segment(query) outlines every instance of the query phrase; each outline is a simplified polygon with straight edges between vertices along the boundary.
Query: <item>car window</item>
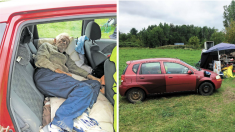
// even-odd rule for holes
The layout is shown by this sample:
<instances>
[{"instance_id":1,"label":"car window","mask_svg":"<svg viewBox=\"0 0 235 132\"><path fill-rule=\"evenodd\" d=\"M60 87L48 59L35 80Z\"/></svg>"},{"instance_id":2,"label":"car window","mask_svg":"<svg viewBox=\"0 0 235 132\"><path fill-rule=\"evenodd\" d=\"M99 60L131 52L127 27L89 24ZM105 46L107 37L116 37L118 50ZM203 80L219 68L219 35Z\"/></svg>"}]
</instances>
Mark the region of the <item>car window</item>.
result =
<instances>
[{"instance_id":1,"label":"car window","mask_svg":"<svg viewBox=\"0 0 235 132\"><path fill-rule=\"evenodd\" d=\"M140 74L161 74L160 62L159 64L159 62L155 62L153 63L143 63L141 67L141 70Z\"/></svg>"},{"instance_id":2,"label":"car window","mask_svg":"<svg viewBox=\"0 0 235 132\"><path fill-rule=\"evenodd\" d=\"M104 18L100 19L95 19L94 21L100 26L101 30L101 39L116 39L116 18Z\"/></svg>"},{"instance_id":3,"label":"car window","mask_svg":"<svg viewBox=\"0 0 235 132\"><path fill-rule=\"evenodd\" d=\"M72 37L76 38L81 36L82 26L82 20L78 20L74 21L69 21L59 22L43 24L38 24L37 26L39 37L40 38L54 38L61 33L67 33Z\"/></svg>"},{"instance_id":4,"label":"car window","mask_svg":"<svg viewBox=\"0 0 235 132\"><path fill-rule=\"evenodd\" d=\"M136 75L139 67L139 64L135 64L132 69L132 70Z\"/></svg>"},{"instance_id":5,"label":"car window","mask_svg":"<svg viewBox=\"0 0 235 132\"><path fill-rule=\"evenodd\" d=\"M6 23L0 23L0 46L2 41L2 39L5 31L6 25Z\"/></svg>"},{"instance_id":6,"label":"car window","mask_svg":"<svg viewBox=\"0 0 235 132\"><path fill-rule=\"evenodd\" d=\"M129 65L128 64L122 74L123 75L124 75Z\"/></svg>"},{"instance_id":7,"label":"car window","mask_svg":"<svg viewBox=\"0 0 235 132\"><path fill-rule=\"evenodd\" d=\"M166 74L187 74L187 73L189 69L186 67L180 64L176 63L168 62L164 62L164 66L165 68Z\"/></svg>"}]
</instances>

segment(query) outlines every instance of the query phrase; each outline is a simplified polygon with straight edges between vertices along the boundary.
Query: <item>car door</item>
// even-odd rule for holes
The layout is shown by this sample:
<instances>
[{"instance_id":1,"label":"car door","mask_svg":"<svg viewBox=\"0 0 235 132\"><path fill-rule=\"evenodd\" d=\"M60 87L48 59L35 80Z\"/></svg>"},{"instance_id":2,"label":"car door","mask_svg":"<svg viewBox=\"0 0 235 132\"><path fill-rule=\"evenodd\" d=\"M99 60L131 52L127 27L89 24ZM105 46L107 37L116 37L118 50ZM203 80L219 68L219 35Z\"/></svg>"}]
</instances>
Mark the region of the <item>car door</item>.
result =
<instances>
[{"instance_id":1,"label":"car door","mask_svg":"<svg viewBox=\"0 0 235 132\"><path fill-rule=\"evenodd\" d=\"M188 70L190 70L189 68L181 64L173 62L164 62L165 75L166 85L166 92L171 92L188 91L194 91L196 86L196 78L195 74L188 74Z\"/></svg>"},{"instance_id":2,"label":"car door","mask_svg":"<svg viewBox=\"0 0 235 132\"><path fill-rule=\"evenodd\" d=\"M166 85L165 80L165 76L162 71L161 68L160 62L151 62L147 63L142 63L139 71L137 75L137 83L142 86L150 93L162 93L166 91L165 87Z\"/></svg>"},{"instance_id":3,"label":"car door","mask_svg":"<svg viewBox=\"0 0 235 132\"><path fill-rule=\"evenodd\" d=\"M100 51L106 55L110 55L111 54L113 49L116 45L117 40L116 37L117 33L116 26L116 18L114 17L110 17L106 18L100 18L89 20L84 20L83 23L83 27L82 32L84 36L85 32L85 28L87 24L91 21L93 21L97 23L100 27L101 31L101 39L95 41L98 46L99 46Z\"/></svg>"}]
</instances>

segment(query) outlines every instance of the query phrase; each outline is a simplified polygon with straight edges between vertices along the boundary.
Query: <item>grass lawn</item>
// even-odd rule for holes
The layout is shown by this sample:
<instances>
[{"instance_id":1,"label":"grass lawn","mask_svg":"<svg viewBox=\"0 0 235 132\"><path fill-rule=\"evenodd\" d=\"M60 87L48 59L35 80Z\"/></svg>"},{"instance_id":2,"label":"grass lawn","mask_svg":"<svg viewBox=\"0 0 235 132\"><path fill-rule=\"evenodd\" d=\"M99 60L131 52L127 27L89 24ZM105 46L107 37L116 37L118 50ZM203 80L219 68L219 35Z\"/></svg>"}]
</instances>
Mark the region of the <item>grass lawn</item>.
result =
<instances>
[{"instance_id":1,"label":"grass lawn","mask_svg":"<svg viewBox=\"0 0 235 132\"><path fill-rule=\"evenodd\" d=\"M130 132L134 131L149 132L189 132L193 131L202 132L213 131L220 132L235 131L235 79L230 78L223 81L221 88L216 91L213 95L209 96L202 96L195 93L178 93L174 94L160 95L148 97L145 101L134 104L129 103L125 97L119 96L119 132ZM126 66L126 61L150 58L167 57L176 58L176 57L192 65L200 60L201 50L196 50L172 49L158 49L136 48L119 48L119 74L121 75L123 70Z\"/></svg>"},{"instance_id":2,"label":"grass lawn","mask_svg":"<svg viewBox=\"0 0 235 132\"><path fill-rule=\"evenodd\" d=\"M58 22L54 23L42 24L37 25L38 30L40 39L41 38L54 38L59 34L65 32L69 34L71 36L75 38L79 37L81 36L82 26L82 20L78 20L76 21ZM114 33L115 27L113 26L110 27L110 30L107 31L103 30L102 26L110 19L96 19L95 21L101 28L101 38L107 39L110 37L108 36Z\"/></svg>"}]
</instances>

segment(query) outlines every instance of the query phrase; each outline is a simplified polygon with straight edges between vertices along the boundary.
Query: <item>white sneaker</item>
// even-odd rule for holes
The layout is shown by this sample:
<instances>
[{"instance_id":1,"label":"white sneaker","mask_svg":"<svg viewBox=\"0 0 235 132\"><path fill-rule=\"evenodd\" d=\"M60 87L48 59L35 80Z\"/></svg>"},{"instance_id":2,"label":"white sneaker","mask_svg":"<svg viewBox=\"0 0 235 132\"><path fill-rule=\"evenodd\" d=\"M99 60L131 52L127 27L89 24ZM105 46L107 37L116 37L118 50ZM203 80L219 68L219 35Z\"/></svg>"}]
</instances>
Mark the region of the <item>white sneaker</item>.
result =
<instances>
[{"instance_id":1,"label":"white sneaker","mask_svg":"<svg viewBox=\"0 0 235 132\"><path fill-rule=\"evenodd\" d=\"M52 124L53 123L50 123L46 126L44 127L48 127L49 132L64 132L61 128L57 126Z\"/></svg>"},{"instance_id":2,"label":"white sneaker","mask_svg":"<svg viewBox=\"0 0 235 132\"><path fill-rule=\"evenodd\" d=\"M89 130L93 128L95 128L101 130L103 130L98 126L98 122L94 119L90 118L87 113L88 112L84 112L83 114L75 119L74 120L74 127L80 130L80 131L84 131L84 132Z\"/></svg>"}]
</instances>

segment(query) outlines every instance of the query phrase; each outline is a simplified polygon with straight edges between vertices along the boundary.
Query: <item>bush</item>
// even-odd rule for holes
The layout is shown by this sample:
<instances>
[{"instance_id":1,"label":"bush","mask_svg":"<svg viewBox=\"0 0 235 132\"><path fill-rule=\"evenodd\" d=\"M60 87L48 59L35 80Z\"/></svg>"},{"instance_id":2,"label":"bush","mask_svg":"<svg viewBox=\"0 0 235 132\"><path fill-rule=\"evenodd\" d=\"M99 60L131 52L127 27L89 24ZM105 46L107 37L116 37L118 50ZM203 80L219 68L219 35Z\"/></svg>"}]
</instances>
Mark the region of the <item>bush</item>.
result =
<instances>
[{"instance_id":1,"label":"bush","mask_svg":"<svg viewBox=\"0 0 235 132\"><path fill-rule=\"evenodd\" d=\"M134 42L119 42L119 47L140 47L140 45L138 43Z\"/></svg>"},{"instance_id":2,"label":"bush","mask_svg":"<svg viewBox=\"0 0 235 132\"><path fill-rule=\"evenodd\" d=\"M197 47L195 47L192 45L166 45L164 46L158 47L158 49L197 49Z\"/></svg>"}]
</instances>

